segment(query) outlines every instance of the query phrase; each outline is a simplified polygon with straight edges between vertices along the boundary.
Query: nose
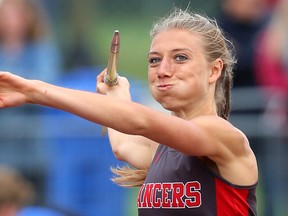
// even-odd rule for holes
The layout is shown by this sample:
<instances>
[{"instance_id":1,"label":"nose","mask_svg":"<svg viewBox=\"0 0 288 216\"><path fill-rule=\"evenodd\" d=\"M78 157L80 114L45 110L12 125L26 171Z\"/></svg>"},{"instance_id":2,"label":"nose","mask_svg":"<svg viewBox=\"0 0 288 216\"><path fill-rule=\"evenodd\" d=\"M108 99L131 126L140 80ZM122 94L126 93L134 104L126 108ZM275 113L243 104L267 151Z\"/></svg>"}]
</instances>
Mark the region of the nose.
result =
<instances>
[{"instance_id":1,"label":"nose","mask_svg":"<svg viewBox=\"0 0 288 216\"><path fill-rule=\"evenodd\" d=\"M171 62L167 59L163 58L158 68L157 75L158 78L161 78L170 77L172 73L172 67Z\"/></svg>"}]
</instances>

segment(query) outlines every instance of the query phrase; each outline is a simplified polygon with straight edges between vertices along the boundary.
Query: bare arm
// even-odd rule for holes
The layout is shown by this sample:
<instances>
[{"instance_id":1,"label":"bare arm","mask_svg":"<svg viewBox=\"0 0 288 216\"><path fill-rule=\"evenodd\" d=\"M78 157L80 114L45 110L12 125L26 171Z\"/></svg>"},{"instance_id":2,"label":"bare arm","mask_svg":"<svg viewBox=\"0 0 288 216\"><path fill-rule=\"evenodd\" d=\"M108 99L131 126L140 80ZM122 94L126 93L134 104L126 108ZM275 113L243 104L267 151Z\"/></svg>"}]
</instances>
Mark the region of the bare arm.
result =
<instances>
[{"instance_id":1,"label":"bare arm","mask_svg":"<svg viewBox=\"0 0 288 216\"><path fill-rule=\"evenodd\" d=\"M133 135L129 135L122 133L110 128L108 128L109 139L111 144L112 149L115 156L118 160L124 161L139 169L146 169L150 167L153 158L157 148L158 144L149 139L142 136Z\"/></svg>"}]
</instances>

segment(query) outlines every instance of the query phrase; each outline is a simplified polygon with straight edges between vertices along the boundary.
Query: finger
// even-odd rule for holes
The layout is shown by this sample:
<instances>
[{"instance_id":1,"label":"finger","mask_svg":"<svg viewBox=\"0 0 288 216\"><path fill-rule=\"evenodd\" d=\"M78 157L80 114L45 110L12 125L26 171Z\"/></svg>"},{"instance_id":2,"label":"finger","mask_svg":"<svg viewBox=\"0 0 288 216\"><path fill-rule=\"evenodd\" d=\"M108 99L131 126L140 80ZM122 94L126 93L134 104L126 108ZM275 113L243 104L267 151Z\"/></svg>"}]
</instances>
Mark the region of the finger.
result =
<instances>
[{"instance_id":1,"label":"finger","mask_svg":"<svg viewBox=\"0 0 288 216\"><path fill-rule=\"evenodd\" d=\"M107 68L105 68L97 77L97 83L103 82L104 76L107 71Z\"/></svg>"}]
</instances>

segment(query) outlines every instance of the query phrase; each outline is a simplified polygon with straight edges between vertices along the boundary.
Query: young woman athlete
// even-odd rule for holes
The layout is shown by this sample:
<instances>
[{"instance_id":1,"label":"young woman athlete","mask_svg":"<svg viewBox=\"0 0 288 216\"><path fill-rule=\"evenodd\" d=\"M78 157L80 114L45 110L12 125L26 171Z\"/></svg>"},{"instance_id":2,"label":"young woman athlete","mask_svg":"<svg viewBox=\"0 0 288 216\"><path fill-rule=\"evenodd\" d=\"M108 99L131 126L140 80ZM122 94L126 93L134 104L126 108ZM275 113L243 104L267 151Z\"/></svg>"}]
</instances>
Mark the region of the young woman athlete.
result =
<instances>
[{"instance_id":1,"label":"young woman athlete","mask_svg":"<svg viewBox=\"0 0 288 216\"><path fill-rule=\"evenodd\" d=\"M175 10L155 24L151 32L152 40L150 50L148 54L148 79L152 96L165 108L170 111L171 115L155 111L149 108L131 101L129 90L129 83L126 78L120 77L117 85L110 87L103 82L105 70L97 77L97 93L88 92L64 88L46 83L38 80L28 80L7 72L0 72L0 107L14 107L29 103L42 105L51 107L69 112L109 128L109 137L114 154L120 160L127 162L131 166L113 170L119 176L113 180L123 186L140 186L138 198L138 210L139 216L197 215L240 216L256 215L256 197L255 192L258 179L257 163L246 136L238 129L227 121L230 107L230 93L232 82L232 69L235 61L231 52L230 42L226 39L214 20L209 19L205 16L178 9Z\"/></svg>"}]
</instances>

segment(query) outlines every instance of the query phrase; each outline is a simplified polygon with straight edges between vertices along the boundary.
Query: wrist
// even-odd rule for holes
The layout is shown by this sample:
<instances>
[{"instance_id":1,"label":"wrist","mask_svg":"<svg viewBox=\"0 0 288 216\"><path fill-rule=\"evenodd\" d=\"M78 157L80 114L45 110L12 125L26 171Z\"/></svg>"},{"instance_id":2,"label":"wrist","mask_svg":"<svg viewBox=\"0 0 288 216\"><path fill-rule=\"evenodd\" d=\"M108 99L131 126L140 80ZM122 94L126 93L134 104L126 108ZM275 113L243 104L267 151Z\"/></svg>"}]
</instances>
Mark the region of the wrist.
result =
<instances>
[{"instance_id":1,"label":"wrist","mask_svg":"<svg viewBox=\"0 0 288 216\"><path fill-rule=\"evenodd\" d=\"M30 84L27 86L29 86L26 90L25 94L27 95L28 101L29 103L36 104L40 104L42 105L44 101L43 100L45 97L45 95L48 90L47 91L47 86L48 84L42 81L38 80L29 80Z\"/></svg>"}]
</instances>

